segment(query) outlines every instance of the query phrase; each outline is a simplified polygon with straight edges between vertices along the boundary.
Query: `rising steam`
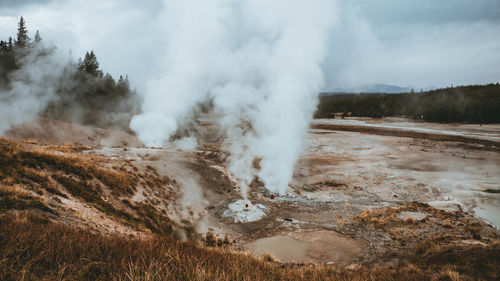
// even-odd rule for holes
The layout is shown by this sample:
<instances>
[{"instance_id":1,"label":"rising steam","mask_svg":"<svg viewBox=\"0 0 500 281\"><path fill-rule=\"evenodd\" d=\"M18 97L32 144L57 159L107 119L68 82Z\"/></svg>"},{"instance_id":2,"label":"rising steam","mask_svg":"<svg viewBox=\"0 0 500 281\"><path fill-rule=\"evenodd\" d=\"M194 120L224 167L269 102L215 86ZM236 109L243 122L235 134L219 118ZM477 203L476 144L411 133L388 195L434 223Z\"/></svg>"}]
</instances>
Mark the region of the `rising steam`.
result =
<instances>
[{"instance_id":1,"label":"rising steam","mask_svg":"<svg viewBox=\"0 0 500 281\"><path fill-rule=\"evenodd\" d=\"M19 60L20 68L13 72L10 76L11 83L7 89L0 89L0 128L0 135L13 126L21 124L34 118L42 111L43 111L48 103L56 98L56 92L58 83L62 74L70 62L70 57L57 51L45 52L37 47L32 52L28 52Z\"/></svg>"},{"instance_id":2,"label":"rising steam","mask_svg":"<svg viewBox=\"0 0 500 281\"><path fill-rule=\"evenodd\" d=\"M136 131L140 139L150 146L159 146L168 141L200 102L212 100L216 112L221 115L220 122L226 137L224 147L230 154L227 164L230 171L239 181L243 197L246 198L248 186L255 176L259 177L269 191L284 194L292 177L294 166L301 149L303 135L306 131L316 105L316 98L323 85L323 75L320 65L326 54L328 31L335 22L335 3L330 0L298 1L240 1L236 0L184 1L165 0L160 24L166 29L160 36L166 36L165 54L162 59L164 70L162 74L148 83L141 114L132 119L131 128ZM254 169L254 159L260 159L260 169Z\"/></svg>"}]
</instances>

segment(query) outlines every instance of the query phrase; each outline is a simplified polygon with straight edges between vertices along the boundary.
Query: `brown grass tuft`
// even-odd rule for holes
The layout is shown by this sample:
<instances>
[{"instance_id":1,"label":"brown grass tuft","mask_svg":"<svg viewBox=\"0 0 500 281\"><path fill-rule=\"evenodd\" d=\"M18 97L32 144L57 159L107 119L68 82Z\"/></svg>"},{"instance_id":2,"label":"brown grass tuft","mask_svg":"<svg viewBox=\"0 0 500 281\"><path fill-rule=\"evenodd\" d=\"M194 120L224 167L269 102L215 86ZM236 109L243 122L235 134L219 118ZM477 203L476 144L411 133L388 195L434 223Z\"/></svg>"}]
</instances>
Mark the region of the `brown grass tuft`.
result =
<instances>
[{"instance_id":1,"label":"brown grass tuft","mask_svg":"<svg viewBox=\"0 0 500 281\"><path fill-rule=\"evenodd\" d=\"M17 210L36 209L47 212L54 213L54 211L49 208L43 200L43 199L35 195L28 192L17 185L12 186L8 186L0 184L0 211L5 210Z\"/></svg>"}]
</instances>

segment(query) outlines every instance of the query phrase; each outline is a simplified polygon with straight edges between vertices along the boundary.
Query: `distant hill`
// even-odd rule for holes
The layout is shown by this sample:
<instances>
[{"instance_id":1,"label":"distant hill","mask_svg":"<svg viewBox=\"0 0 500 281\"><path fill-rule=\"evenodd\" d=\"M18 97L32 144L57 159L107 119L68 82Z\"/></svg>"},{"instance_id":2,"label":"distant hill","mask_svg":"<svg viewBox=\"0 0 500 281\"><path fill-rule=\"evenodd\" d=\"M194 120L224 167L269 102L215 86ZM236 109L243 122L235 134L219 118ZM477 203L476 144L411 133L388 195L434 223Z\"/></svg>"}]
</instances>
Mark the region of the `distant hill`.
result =
<instances>
[{"instance_id":1,"label":"distant hill","mask_svg":"<svg viewBox=\"0 0 500 281\"><path fill-rule=\"evenodd\" d=\"M373 84L368 84L361 86L349 88L339 87L335 88L331 91L326 92L321 94L324 95L343 93L402 93L409 92L413 89L410 87L403 87L392 85L377 83Z\"/></svg>"}]
</instances>

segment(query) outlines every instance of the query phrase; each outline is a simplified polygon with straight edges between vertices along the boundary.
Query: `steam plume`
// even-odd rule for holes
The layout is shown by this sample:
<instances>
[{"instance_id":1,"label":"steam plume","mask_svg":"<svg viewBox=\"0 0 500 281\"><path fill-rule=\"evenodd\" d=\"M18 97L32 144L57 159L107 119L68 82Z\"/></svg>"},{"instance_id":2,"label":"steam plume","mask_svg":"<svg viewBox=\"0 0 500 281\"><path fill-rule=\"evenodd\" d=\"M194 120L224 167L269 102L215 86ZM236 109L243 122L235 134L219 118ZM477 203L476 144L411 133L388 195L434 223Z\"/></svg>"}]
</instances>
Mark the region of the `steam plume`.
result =
<instances>
[{"instance_id":1,"label":"steam plume","mask_svg":"<svg viewBox=\"0 0 500 281\"><path fill-rule=\"evenodd\" d=\"M131 128L136 131L140 139L150 146L158 146L168 141L199 102L212 99L216 112L221 115L220 124L224 130L226 139L224 146L230 153L227 164L230 171L239 181L243 197L246 198L248 186L255 176L259 177L269 191L284 194L292 176L295 163L300 153L303 135L307 128L316 104L316 97L323 85L323 75L320 65L326 54L327 34L335 22L335 2L328 0L300 1L240 1L236 0L182 1L165 0L160 24L166 28L160 36L166 36L167 45L162 59L164 70L162 74L148 82L141 113L132 119ZM254 169L253 161L260 158L260 169Z\"/></svg>"},{"instance_id":2,"label":"steam plume","mask_svg":"<svg viewBox=\"0 0 500 281\"><path fill-rule=\"evenodd\" d=\"M46 105L56 97L55 93L58 80L70 61L69 56L64 55L55 50L42 55L40 50L36 49L27 53L19 62L22 66L11 74L11 85L6 89L0 89L0 120L0 136L12 126L18 125L36 117L38 113L45 109Z\"/></svg>"}]
</instances>

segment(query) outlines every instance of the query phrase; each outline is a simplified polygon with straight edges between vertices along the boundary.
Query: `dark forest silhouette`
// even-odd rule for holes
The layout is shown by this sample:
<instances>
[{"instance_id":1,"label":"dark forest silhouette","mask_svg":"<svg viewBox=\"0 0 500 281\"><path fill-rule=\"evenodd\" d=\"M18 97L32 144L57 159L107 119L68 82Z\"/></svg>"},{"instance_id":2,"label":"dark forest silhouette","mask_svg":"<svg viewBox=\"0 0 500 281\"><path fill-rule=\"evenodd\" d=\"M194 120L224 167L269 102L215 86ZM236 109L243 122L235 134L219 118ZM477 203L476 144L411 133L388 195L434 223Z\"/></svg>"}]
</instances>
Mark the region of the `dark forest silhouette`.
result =
<instances>
[{"instance_id":1,"label":"dark forest silhouette","mask_svg":"<svg viewBox=\"0 0 500 281\"><path fill-rule=\"evenodd\" d=\"M328 118L333 117L335 113L341 113L345 116L376 117L402 116L434 122L458 122L481 123L500 123L500 84L494 84L452 87L417 93L417 92L394 94L379 93L375 94L321 94L315 118Z\"/></svg>"}]
</instances>

